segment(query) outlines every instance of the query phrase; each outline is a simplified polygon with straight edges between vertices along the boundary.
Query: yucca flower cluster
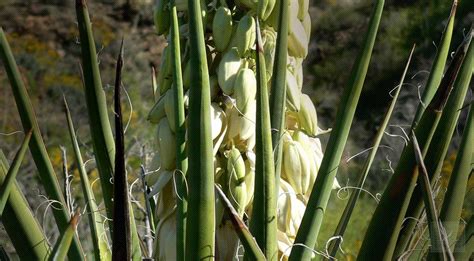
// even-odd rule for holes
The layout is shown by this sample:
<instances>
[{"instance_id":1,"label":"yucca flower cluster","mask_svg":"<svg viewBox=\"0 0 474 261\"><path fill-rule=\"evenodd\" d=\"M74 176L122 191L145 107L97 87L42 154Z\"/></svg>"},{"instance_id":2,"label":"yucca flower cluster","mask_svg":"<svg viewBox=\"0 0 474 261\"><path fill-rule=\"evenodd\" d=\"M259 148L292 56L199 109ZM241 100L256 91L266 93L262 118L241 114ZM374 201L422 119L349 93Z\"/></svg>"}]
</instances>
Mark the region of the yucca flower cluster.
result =
<instances>
[{"instance_id":1,"label":"yucca flower cluster","mask_svg":"<svg viewBox=\"0 0 474 261\"><path fill-rule=\"evenodd\" d=\"M256 84L255 60L256 16L259 20L264 44L263 48L266 66L266 76L270 85L272 76L277 34L279 1L273 0L256 1L252 0L238 0L231 6L225 1L201 2L203 23L206 33L206 42L210 81L212 107L211 112L215 178L215 182L219 183L236 210L244 220L250 217L254 189L255 161ZM311 27L309 12L309 0L291 0L289 8L288 55L286 72L286 109L285 132L281 140L283 151L281 175L278 202L278 244L280 255L288 255L298 229L323 156L321 144L317 136L319 131L315 106L308 95L302 93L303 77L303 59L307 56ZM157 78L159 97L149 114L148 119L151 123L157 124L157 150L150 168L154 173L148 176L147 182L157 194L156 258L160 260L175 260L176 220L175 216L176 200L180 200L174 188L173 175L184 175L176 172L175 117L173 103L171 49L168 45L164 50ZM221 260L230 260L237 254L238 239L230 224L223 215L224 211L220 202L216 200L216 239L217 258ZM190 65L187 47L187 5L185 0L180 0L175 2L180 18L180 31L182 51L183 86L185 91L184 103L187 110L189 87L193 84L190 80ZM157 0L155 7L155 22L157 34L168 36L170 24L170 3L166 0Z\"/></svg>"}]
</instances>

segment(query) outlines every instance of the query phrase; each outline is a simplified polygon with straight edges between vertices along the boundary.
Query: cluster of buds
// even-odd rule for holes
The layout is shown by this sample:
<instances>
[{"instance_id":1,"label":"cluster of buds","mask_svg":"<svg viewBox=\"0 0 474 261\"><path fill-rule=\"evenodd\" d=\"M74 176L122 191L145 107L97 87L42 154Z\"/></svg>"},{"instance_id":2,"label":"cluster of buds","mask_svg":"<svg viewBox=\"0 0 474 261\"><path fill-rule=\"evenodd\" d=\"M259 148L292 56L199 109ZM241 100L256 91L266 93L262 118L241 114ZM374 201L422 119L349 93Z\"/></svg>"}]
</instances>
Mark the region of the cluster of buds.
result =
<instances>
[{"instance_id":1,"label":"cluster of buds","mask_svg":"<svg viewBox=\"0 0 474 261\"><path fill-rule=\"evenodd\" d=\"M230 5L228 1L215 1L209 2L202 0L201 5L209 71L211 100L211 120L215 173L215 182L220 184L228 198L242 218L250 217L254 187L255 165L256 84L255 59L256 20L258 16L262 34L264 55L267 70L266 75L269 85L272 76L277 34L279 6L282 1L272 0L237 0ZM286 72L286 108L285 133L282 139L283 157L278 202L278 243L280 255L287 255L296 235L322 159L322 150L318 135L316 110L309 96L302 93L303 77L302 63L307 54L311 28L311 23L308 11L309 0L289 0L288 57ZM163 53L157 79L159 98L149 114L149 122L157 124L157 150L150 168L157 171L147 177L147 182L158 192L157 201L157 216L159 222L156 228L156 257L161 260L174 260L175 226L176 191L173 186L172 177L175 173L176 163L175 120L173 102L171 48L166 46ZM223 208L220 202L216 201L217 250L219 259L225 260L236 253L238 241L223 213ZM190 81L190 66L188 49L187 0L175 0L179 15L182 52L183 82L185 107L187 110ZM155 8L155 21L157 33L166 36L170 27L170 5L168 0L157 0ZM218 243L224 242L225 246Z\"/></svg>"}]
</instances>

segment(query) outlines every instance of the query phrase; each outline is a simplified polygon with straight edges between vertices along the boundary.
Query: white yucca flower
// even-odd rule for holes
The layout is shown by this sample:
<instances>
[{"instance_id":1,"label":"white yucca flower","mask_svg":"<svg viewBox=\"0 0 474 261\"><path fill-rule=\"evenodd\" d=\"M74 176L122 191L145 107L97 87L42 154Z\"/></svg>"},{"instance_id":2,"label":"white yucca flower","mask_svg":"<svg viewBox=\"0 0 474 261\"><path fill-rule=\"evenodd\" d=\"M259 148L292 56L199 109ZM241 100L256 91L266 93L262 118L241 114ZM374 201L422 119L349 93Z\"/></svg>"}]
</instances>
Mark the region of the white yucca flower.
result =
<instances>
[{"instance_id":1,"label":"white yucca flower","mask_svg":"<svg viewBox=\"0 0 474 261\"><path fill-rule=\"evenodd\" d=\"M275 53L277 16L279 2L275 0L258 1L252 0L239 0L237 6L232 9L215 2L213 7L203 8L205 26L213 32L206 34L212 106L211 111L211 122L216 182L220 184L229 200L245 220L251 214L254 189L255 163L256 86L255 57L252 53L255 46L255 15L262 17L261 26L267 79L271 78ZM311 27L311 20L308 13L309 0L291 0L289 8L288 63L286 73L287 109L285 123L287 130L282 140L283 150L283 159L278 201L278 244L280 255L288 255L296 235L320 166L323 154L320 141L316 136L318 132L316 109L309 96L302 93L303 81L303 59L307 56ZM169 88L172 84L170 48L166 48L162 59L158 82L161 97L150 112L149 117L150 122L158 124L157 149L152 165L157 171L147 179L153 186L153 192L159 192L157 198L157 210L159 215L170 214L157 226L156 245L157 257L164 260L172 260L175 227L174 214L167 213L176 206L175 192L171 189L175 157L173 91ZM223 207L216 198L216 258L220 260L228 260L235 258L238 245L238 239L230 223L223 214ZM183 53L183 84L186 90L193 84L190 80L191 65ZM186 1L177 1L178 11L187 12ZM187 24L181 24L180 29L184 40L187 36ZM167 30L162 24L158 27L158 33L165 34ZM189 92L185 93L184 102L187 109ZM213 17L212 21L205 20L208 17ZM237 10L243 6L246 10ZM158 4L157 9L164 8ZM335 188L339 184L335 180ZM242 11L248 12L242 16Z\"/></svg>"}]
</instances>

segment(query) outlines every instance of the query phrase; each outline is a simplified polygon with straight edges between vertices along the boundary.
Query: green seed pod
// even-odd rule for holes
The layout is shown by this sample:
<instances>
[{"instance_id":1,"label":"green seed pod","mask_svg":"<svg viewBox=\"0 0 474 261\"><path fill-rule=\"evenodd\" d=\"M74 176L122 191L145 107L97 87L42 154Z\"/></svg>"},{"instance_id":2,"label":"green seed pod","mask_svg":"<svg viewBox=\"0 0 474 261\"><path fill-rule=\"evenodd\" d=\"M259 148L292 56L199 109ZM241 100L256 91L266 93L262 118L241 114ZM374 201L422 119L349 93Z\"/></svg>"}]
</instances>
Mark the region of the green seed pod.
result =
<instances>
[{"instance_id":1,"label":"green seed pod","mask_svg":"<svg viewBox=\"0 0 474 261\"><path fill-rule=\"evenodd\" d=\"M245 205L247 201L247 193L245 183L244 184L246 171L244 161L238 149L234 147L225 153L227 154L227 178L226 191L228 191L227 195L229 199L241 217L245 209Z\"/></svg>"},{"instance_id":2,"label":"green seed pod","mask_svg":"<svg viewBox=\"0 0 474 261\"><path fill-rule=\"evenodd\" d=\"M253 17L249 15L244 15L241 19L238 24L237 28L232 40L231 45L232 47L236 47L238 52L242 58L247 52L255 43L256 36L255 29L255 22Z\"/></svg>"},{"instance_id":3,"label":"green seed pod","mask_svg":"<svg viewBox=\"0 0 474 261\"><path fill-rule=\"evenodd\" d=\"M309 40L308 36L306 33L302 23L298 19L294 19L290 21L290 26L288 38L288 54L295 57L302 58L306 57L308 52L308 48Z\"/></svg>"},{"instance_id":4,"label":"green seed pod","mask_svg":"<svg viewBox=\"0 0 474 261\"><path fill-rule=\"evenodd\" d=\"M147 119L148 120L152 123L157 124L162 118L166 116L165 109L165 98L164 100L165 95L162 95L152 108L149 113Z\"/></svg>"},{"instance_id":5,"label":"green seed pod","mask_svg":"<svg viewBox=\"0 0 474 261\"><path fill-rule=\"evenodd\" d=\"M213 37L215 45L215 49L220 52L224 51L227 47L231 39L232 35L232 18L231 11L226 7L221 6L217 9L213 19L212 30Z\"/></svg>"},{"instance_id":6,"label":"green seed pod","mask_svg":"<svg viewBox=\"0 0 474 261\"><path fill-rule=\"evenodd\" d=\"M287 109L294 112L298 112L300 110L301 98L301 92L298 87L296 79L292 73L287 69L286 72L287 73L286 78L286 91L287 95L286 100Z\"/></svg>"},{"instance_id":7,"label":"green seed pod","mask_svg":"<svg viewBox=\"0 0 474 261\"><path fill-rule=\"evenodd\" d=\"M225 53L220 62L218 69L218 82L220 87L226 95L231 95L233 92L234 84L236 75L239 70L241 66L241 59L239 56L236 48L232 48Z\"/></svg>"},{"instance_id":8,"label":"green seed pod","mask_svg":"<svg viewBox=\"0 0 474 261\"><path fill-rule=\"evenodd\" d=\"M241 113L246 114L250 103L255 100L257 85L255 76L254 72L250 69L246 68L242 68L237 74L235 81L234 88L233 96L236 100L236 107Z\"/></svg>"},{"instance_id":9,"label":"green seed pod","mask_svg":"<svg viewBox=\"0 0 474 261\"><path fill-rule=\"evenodd\" d=\"M158 125L158 144L161 162L161 168L168 170L174 170L176 165L175 159L176 157L176 141L175 136L171 130L167 119L162 119Z\"/></svg>"},{"instance_id":10,"label":"green seed pod","mask_svg":"<svg viewBox=\"0 0 474 261\"><path fill-rule=\"evenodd\" d=\"M170 11L168 5L169 7L169 0L156 0L156 3L154 7L154 21L157 34L160 35L167 33L170 27Z\"/></svg>"},{"instance_id":11,"label":"green seed pod","mask_svg":"<svg viewBox=\"0 0 474 261\"><path fill-rule=\"evenodd\" d=\"M298 113L298 120L301 129L306 131L306 132L312 136L315 136L317 133L317 115L315 107L312 101L309 96L305 94L301 94L301 105L300 109Z\"/></svg>"}]
</instances>

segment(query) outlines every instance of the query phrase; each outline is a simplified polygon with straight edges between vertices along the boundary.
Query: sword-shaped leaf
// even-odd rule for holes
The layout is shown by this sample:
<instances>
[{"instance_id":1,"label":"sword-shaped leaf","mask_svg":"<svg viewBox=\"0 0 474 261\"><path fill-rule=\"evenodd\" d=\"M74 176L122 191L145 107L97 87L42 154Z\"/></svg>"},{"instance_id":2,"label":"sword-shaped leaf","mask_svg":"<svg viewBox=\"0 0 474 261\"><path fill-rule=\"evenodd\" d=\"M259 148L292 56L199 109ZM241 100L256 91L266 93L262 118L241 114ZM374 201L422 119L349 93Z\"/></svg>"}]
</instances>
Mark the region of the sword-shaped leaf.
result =
<instances>
[{"instance_id":1,"label":"sword-shaped leaf","mask_svg":"<svg viewBox=\"0 0 474 261\"><path fill-rule=\"evenodd\" d=\"M412 141L410 141L403 151L396 169L389 182L376 209L368 228L361 248L359 254L358 259L363 260L370 257L379 260L388 260L392 259L402 224L412 195L417 181L419 172L416 166L416 161ZM447 101L467 49L466 43L463 43L456 54L445 75L434 97L424 113L414 131L417 138L424 157L426 157L427 152ZM384 234L379 232L384 230Z\"/></svg>"},{"instance_id":2,"label":"sword-shaped leaf","mask_svg":"<svg viewBox=\"0 0 474 261\"><path fill-rule=\"evenodd\" d=\"M408 70L415 47L414 45L411 51L401 79L391 103L386 113L383 121L377 132L369 155L368 155L364 164L362 172L357 184L356 187L363 188L366 179L372 164L377 152L382 139L385 133L385 130L388 125L391 116L396 104L399 95L404 82L405 77ZM330 256L335 257L336 253L339 248L343 236L349 222L357 201L362 190L357 189L352 193L341 217L335 232L334 235L336 239L332 241L329 246L329 251Z\"/></svg>"},{"instance_id":3,"label":"sword-shaped leaf","mask_svg":"<svg viewBox=\"0 0 474 261\"><path fill-rule=\"evenodd\" d=\"M28 203L17 182L13 180L13 185L10 191L8 199L1 217L1 220L6 231L17 253L21 259L26 259L30 258L36 260L45 260L50 252L50 247L47 239L42 229L38 223L29 207ZM0 183L4 182L7 172L9 168L8 163L1 149L0 150Z\"/></svg>"},{"instance_id":4,"label":"sword-shaped leaf","mask_svg":"<svg viewBox=\"0 0 474 261\"><path fill-rule=\"evenodd\" d=\"M376 0L362 49L357 58L351 73L349 81L344 91L338 110L334 127L331 133L329 141L313 188L310 196L308 204L294 243L300 245L308 246L310 249L303 247L293 247L290 256L290 260L306 260L310 258L313 251L309 250L315 246L334 181L340 161L347 139L365 79L377 33L384 5L384 0Z\"/></svg>"},{"instance_id":5,"label":"sword-shaped leaf","mask_svg":"<svg viewBox=\"0 0 474 261\"><path fill-rule=\"evenodd\" d=\"M106 233L104 227L104 223L98 208L84 165L72 120L66 99L64 96L64 105L66 117L67 120L69 133L73 147L76 162L80 176L81 185L87 208L87 214L89 219L89 223L94 251L95 260L110 260L111 256Z\"/></svg>"},{"instance_id":6,"label":"sword-shaped leaf","mask_svg":"<svg viewBox=\"0 0 474 261\"><path fill-rule=\"evenodd\" d=\"M0 27L0 56L4 63L5 67L12 89L23 127L25 132L32 129L33 131L29 147L37 168L43 186L49 199L58 202L62 205L51 209L60 232L64 231L68 226L69 214L60 186L51 162L48 155L29 96L17 66L3 30ZM80 259L84 255L79 240L76 236L73 245L70 249L69 257L73 259Z\"/></svg>"},{"instance_id":7,"label":"sword-shaped leaf","mask_svg":"<svg viewBox=\"0 0 474 261\"><path fill-rule=\"evenodd\" d=\"M188 163L189 169L187 177L189 187L188 196L188 218L186 226L186 260L213 260L215 253L215 228L216 224L215 217L214 171L213 152L213 145L211 133L211 114L210 110L211 106L209 76L205 44L203 23L200 0L187 0L188 6L190 64L193 69L190 73L191 82L189 100L189 129L193 131L188 132Z\"/></svg>"},{"instance_id":8,"label":"sword-shaped leaf","mask_svg":"<svg viewBox=\"0 0 474 261\"><path fill-rule=\"evenodd\" d=\"M13 161L12 165L9 170L3 182L0 187L0 217L1 217L9 196L11 188L12 188L17 175L18 171L27 149L28 149L29 142L32 135L32 130L30 130L25 136L21 146L17 152Z\"/></svg>"},{"instance_id":9,"label":"sword-shaped leaf","mask_svg":"<svg viewBox=\"0 0 474 261\"><path fill-rule=\"evenodd\" d=\"M277 193L275 177L275 170L271 131L269 102L263 46L258 19L257 18L256 29L256 44L257 54L256 58L257 72L257 92L256 97L257 107L256 111L257 115L256 120L256 155L255 184L252 217L250 223L251 230L257 242L268 260L275 260L278 258L277 237Z\"/></svg>"},{"instance_id":10,"label":"sword-shaped leaf","mask_svg":"<svg viewBox=\"0 0 474 261\"><path fill-rule=\"evenodd\" d=\"M235 209L232 204L218 185L215 185L216 194L222 199L223 205L228 214L234 228L245 250L245 255L251 260L266 260L264 254L258 245L257 242L245 224L241 219L239 215Z\"/></svg>"}]
</instances>

